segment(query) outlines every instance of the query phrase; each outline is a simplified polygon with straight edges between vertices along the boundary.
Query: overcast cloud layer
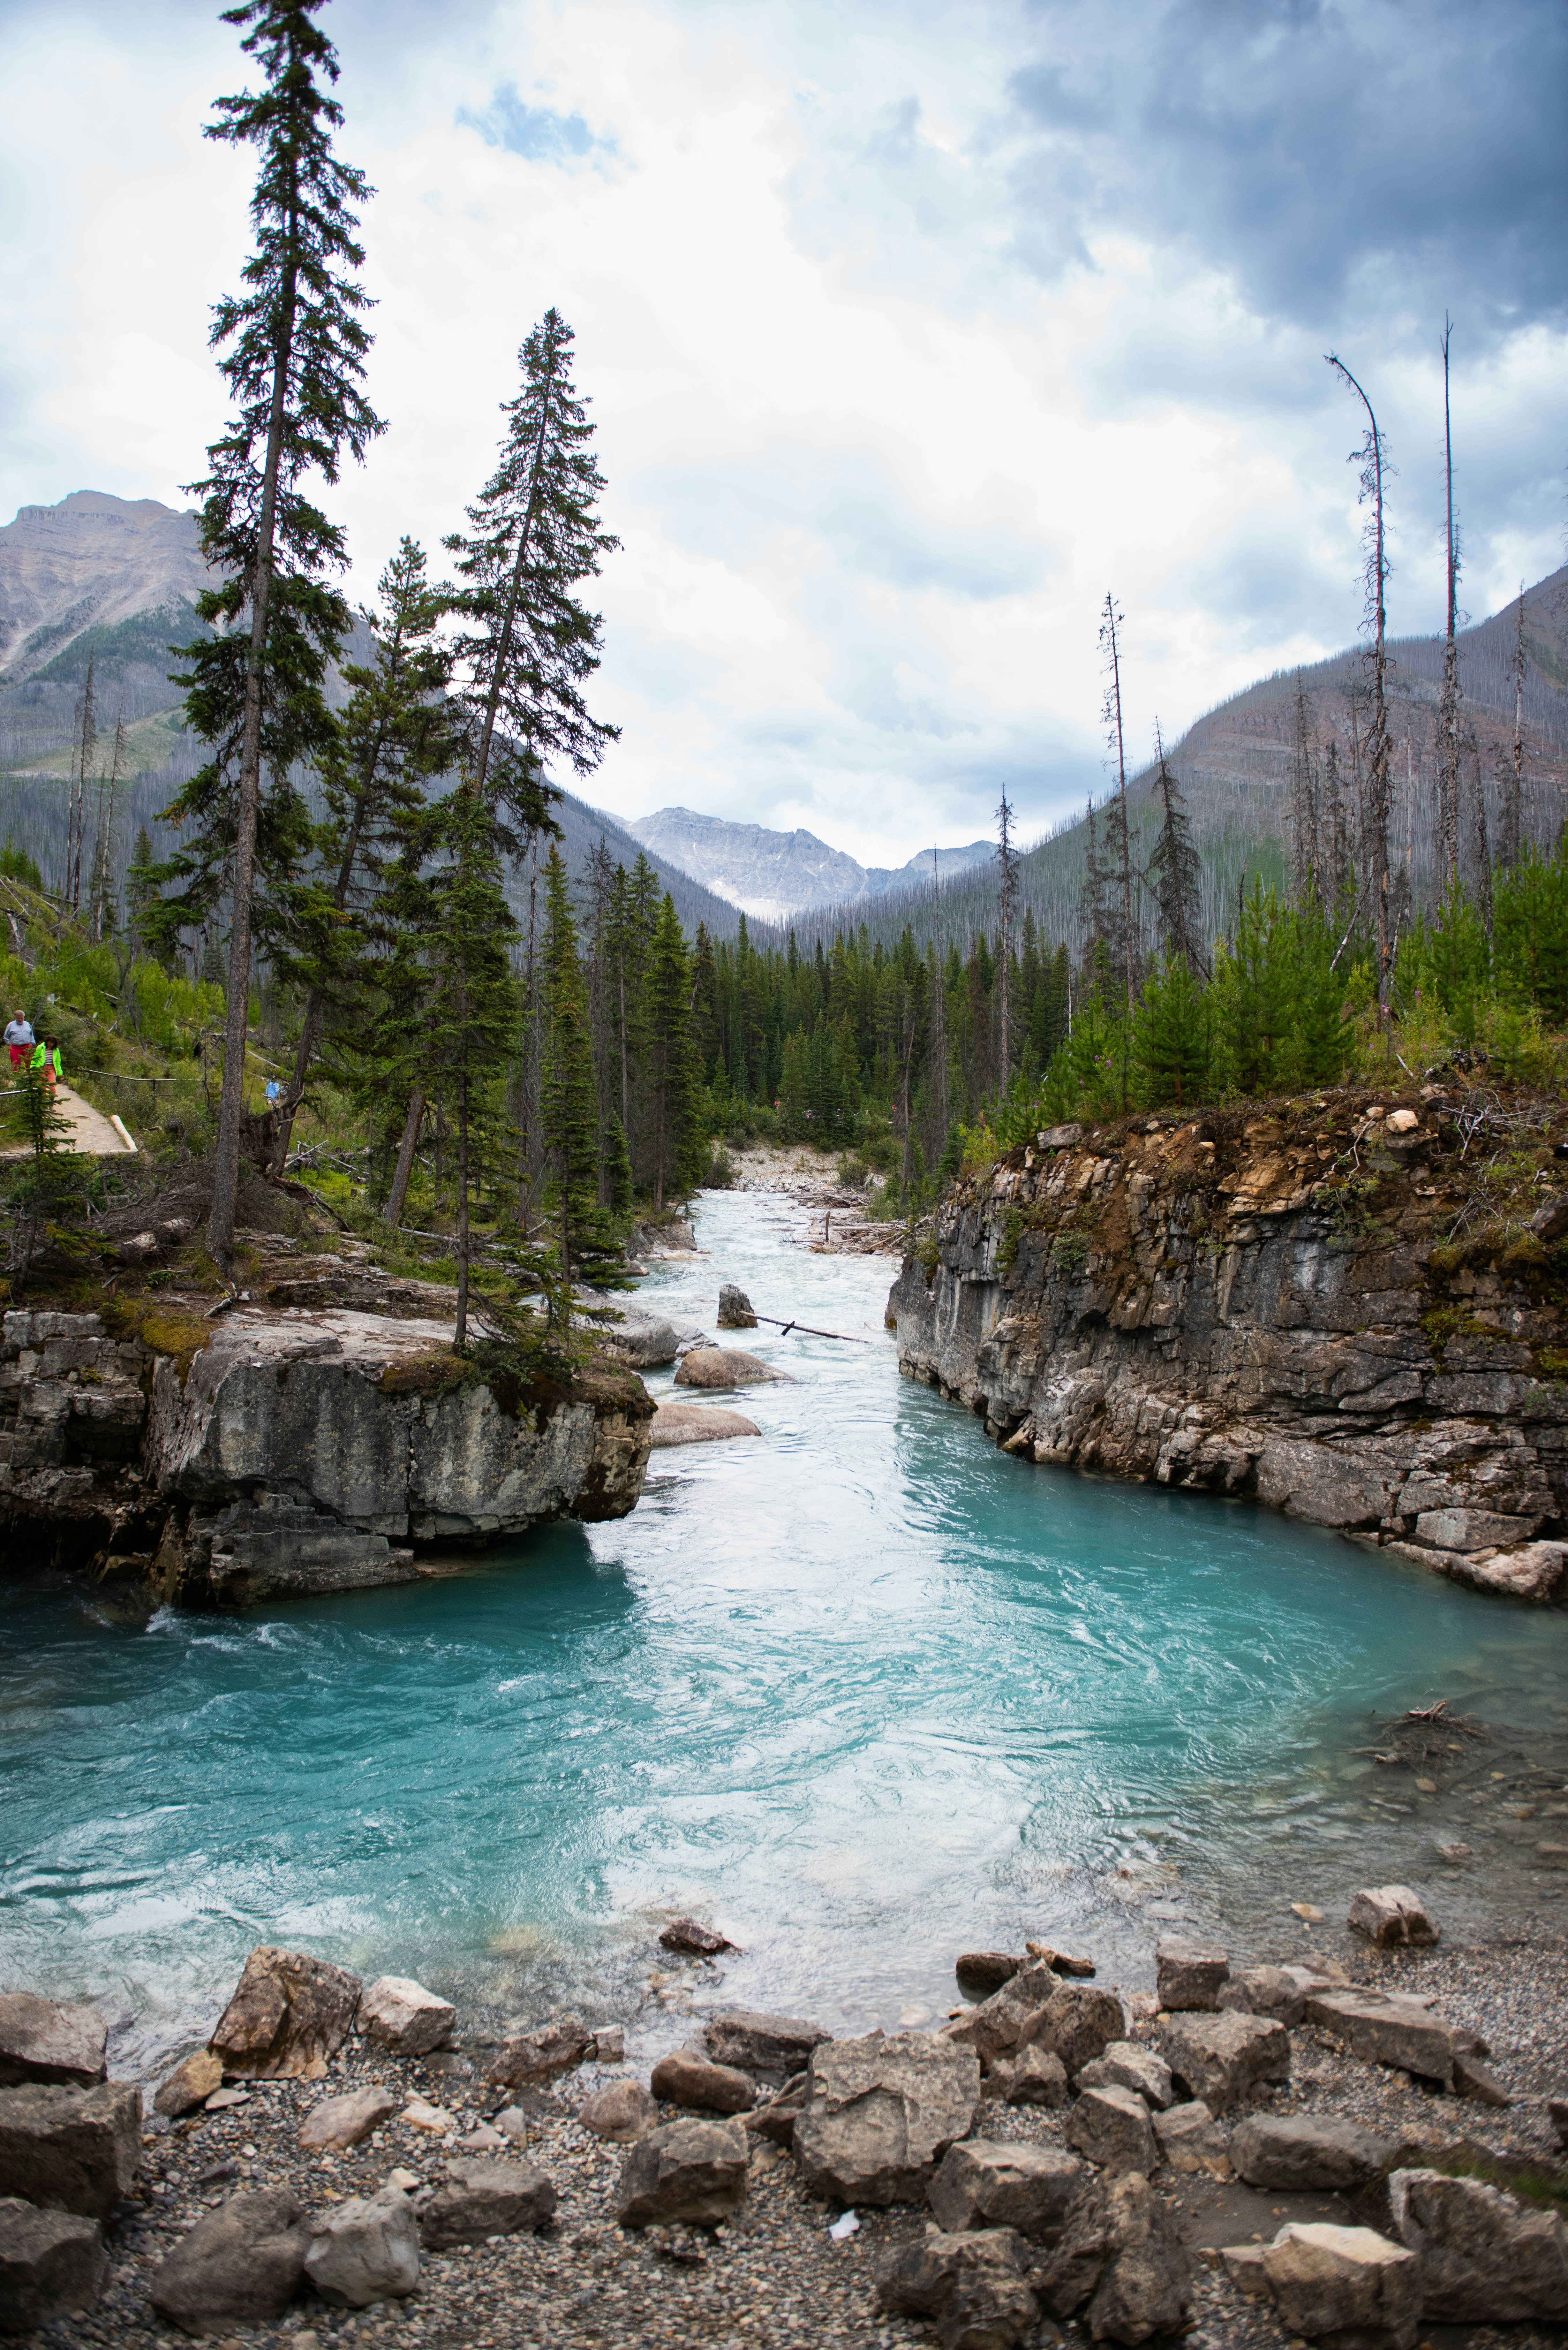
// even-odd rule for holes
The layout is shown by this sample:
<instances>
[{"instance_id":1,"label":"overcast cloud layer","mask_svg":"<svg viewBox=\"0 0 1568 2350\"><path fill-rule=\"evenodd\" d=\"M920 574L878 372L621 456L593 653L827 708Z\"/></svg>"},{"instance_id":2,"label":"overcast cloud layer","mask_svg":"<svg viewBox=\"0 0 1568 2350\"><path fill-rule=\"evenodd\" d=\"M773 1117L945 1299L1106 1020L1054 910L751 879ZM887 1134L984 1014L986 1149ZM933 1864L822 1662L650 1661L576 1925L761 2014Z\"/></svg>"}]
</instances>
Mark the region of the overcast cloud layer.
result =
<instances>
[{"instance_id":1,"label":"overcast cloud layer","mask_svg":"<svg viewBox=\"0 0 1568 2350\"><path fill-rule=\"evenodd\" d=\"M403 530L437 543L488 473L522 334L553 301L574 325L622 551L599 583L607 645L594 706L624 730L587 795L628 816L667 804L815 831L872 862L899 863L923 840L972 838L1006 785L1031 828L1047 824L1101 776L1096 617L1108 587L1127 610L1126 675L1135 751L1263 671L1348 642L1360 615L1354 408L1322 358L1340 350L1376 400L1394 459L1391 626L1404 633L1441 622L1440 327L1454 314L1456 443L1469 607L1477 616L1562 560L1568 16L1558 0L1146 1L815 4L809 0L336 0L323 17L342 55L343 151L379 189L364 224L378 339L370 389L391 430L339 494L362 597ZM243 85L234 32L186 0L0 0L0 515L88 486L179 502L224 412L205 340L208 308L244 257L250 161L201 140L213 97Z\"/></svg>"}]
</instances>

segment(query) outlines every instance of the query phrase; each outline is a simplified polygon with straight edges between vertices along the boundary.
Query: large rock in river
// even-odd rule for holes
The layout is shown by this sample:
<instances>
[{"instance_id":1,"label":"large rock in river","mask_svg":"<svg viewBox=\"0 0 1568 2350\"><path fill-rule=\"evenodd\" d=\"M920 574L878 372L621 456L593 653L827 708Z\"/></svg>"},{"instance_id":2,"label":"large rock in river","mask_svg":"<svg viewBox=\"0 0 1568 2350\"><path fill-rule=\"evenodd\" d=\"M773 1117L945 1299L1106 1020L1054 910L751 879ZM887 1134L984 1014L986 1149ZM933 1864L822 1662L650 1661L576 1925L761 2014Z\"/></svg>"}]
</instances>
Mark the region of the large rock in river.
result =
<instances>
[{"instance_id":1,"label":"large rock in river","mask_svg":"<svg viewBox=\"0 0 1568 2350\"><path fill-rule=\"evenodd\" d=\"M660 1401L656 1408L650 1431L650 1449L656 1450L725 1440L740 1437L755 1437L761 1433L756 1424L742 1414L717 1407L704 1407L679 1402Z\"/></svg>"},{"instance_id":2,"label":"large rock in river","mask_svg":"<svg viewBox=\"0 0 1568 2350\"><path fill-rule=\"evenodd\" d=\"M787 1381L790 1377L757 1357L740 1349L701 1347L685 1354L676 1373L676 1384L707 1389L725 1389L742 1385Z\"/></svg>"},{"instance_id":3,"label":"large rock in river","mask_svg":"<svg viewBox=\"0 0 1568 2350\"><path fill-rule=\"evenodd\" d=\"M634 1373L597 1357L565 1385L539 1378L527 1387L496 1376L489 1385L452 1353L441 1326L348 1310L288 1318L241 1311L228 1316L182 1377L173 1357L158 1360L148 1441L148 1472L170 1514L154 1574L161 1596L191 1605L248 1605L272 1597L409 1580L418 1573L409 1543L485 1543L513 1535L541 1521L567 1515L593 1521L626 1515L641 1493L653 1404Z\"/></svg>"}]
</instances>

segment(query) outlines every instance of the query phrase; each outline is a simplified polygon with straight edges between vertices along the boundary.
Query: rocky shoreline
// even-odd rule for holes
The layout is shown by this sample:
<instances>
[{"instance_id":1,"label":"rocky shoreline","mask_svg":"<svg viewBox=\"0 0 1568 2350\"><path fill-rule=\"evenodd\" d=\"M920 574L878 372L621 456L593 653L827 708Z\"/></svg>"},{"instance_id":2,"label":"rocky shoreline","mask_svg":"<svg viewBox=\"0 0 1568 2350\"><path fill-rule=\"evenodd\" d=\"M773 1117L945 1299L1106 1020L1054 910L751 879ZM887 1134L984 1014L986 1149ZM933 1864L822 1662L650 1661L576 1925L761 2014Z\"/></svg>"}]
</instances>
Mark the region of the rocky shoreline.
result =
<instances>
[{"instance_id":1,"label":"rocky shoreline","mask_svg":"<svg viewBox=\"0 0 1568 2350\"><path fill-rule=\"evenodd\" d=\"M1195 2350L1280 2350L1302 2340L1406 2350L1424 2341L1544 2350L1568 2321L1568 2186L1559 2139L1568 2122L1568 1948L1528 1932L1469 1950L1446 1947L1416 1896L1389 1887L1357 1897L1360 1934L1324 1935L1314 1965L1237 1967L1208 1944L1161 1944L1154 1989L1127 1994L1095 1976L1092 1958L1049 1948L964 1955L953 2014L939 2028L836 2041L808 2020L719 2009L690 2048L664 2054L645 2083L622 2023L554 2014L488 2033L404 1978L366 1984L328 1962L269 1948L254 1952L222 2020L153 2094L105 2081L102 2016L15 1993L0 2008L0 2329L46 2344L149 2349L189 2334L280 2350L370 2341L462 2350L544 2350L550 2345L888 2346L933 2340L952 2350L1086 2341L1186 2342ZM665 1929L664 1980L722 1964L723 1938L686 1918Z\"/></svg>"}]
</instances>

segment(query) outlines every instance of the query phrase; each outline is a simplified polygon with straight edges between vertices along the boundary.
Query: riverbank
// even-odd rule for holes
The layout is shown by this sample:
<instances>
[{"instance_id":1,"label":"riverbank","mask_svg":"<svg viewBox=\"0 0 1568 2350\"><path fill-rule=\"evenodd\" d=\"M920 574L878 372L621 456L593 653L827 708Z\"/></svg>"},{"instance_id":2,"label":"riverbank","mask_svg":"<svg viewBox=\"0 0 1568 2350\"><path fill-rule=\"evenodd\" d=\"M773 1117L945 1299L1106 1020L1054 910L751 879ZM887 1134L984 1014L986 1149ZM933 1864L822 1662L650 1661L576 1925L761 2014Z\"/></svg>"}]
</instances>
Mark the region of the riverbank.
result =
<instances>
[{"instance_id":1,"label":"riverbank","mask_svg":"<svg viewBox=\"0 0 1568 2350\"><path fill-rule=\"evenodd\" d=\"M359 2310L335 2306L308 2285L277 2320L232 2329L253 2350L299 2350L370 2341L442 2350L543 2350L580 2343L666 2350L814 2350L823 2343L875 2350L932 2339L930 2321L887 2307L888 2272L923 2237L930 2216L924 2180L891 2208L857 2200L852 2230L840 2222L847 2195L811 2190L788 2138L745 2128L744 2192L722 2224L622 2225L618 2199L628 2154L592 2127L599 2092L647 2075L648 2062L583 2063L526 2087L492 2077L517 2068L516 2046L459 2015L451 2045L419 2060L349 2037L318 2082L244 2080L186 2120L151 2119L142 2137L139 2170L109 2230L109 2279L93 2312L53 2321L41 2343L149 2350L171 2335L152 2303L160 2268L190 2229L239 2196L282 2189L318 2227L357 2197L408 2197L416 2214L455 2162L524 2160L542 2172L556 2200L548 2224L425 2250L413 2293ZM1283 2350L1298 2333L1220 2251L1268 2243L1292 2224L1372 2228L1399 2242L1383 2178L1396 2167L1528 2168L1539 2191L1568 2198L1556 2133L1543 2103L1568 2086L1568 1949L1559 1938L1525 1934L1498 1944L1381 1953L1325 1924L1316 1965L1382 1991L1431 1999L1448 2022L1484 2040L1509 2106L1482 2106L1348 2052L1341 2032L1303 2020L1287 2026L1289 2077L1251 2086L1210 2126L1165 2134L1157 2072L1197 2018L1140 1992L1097 2031L1147 2052L1160 2157L1147 2174L1182 2292L1188 2350ZM1386 2149L1356 2183L1341 2189L1245 2178L1260 2158L1239 2130L1248 2117L1358 2125ZM982 2096L962 2137L1002 2148L1055 2150L1074 2197L1126 2170L1120 2156L1084 2154L1083 2085L1048 2108ZM355 2146L312 2151L300 2146L300 2124L329 2098L379 2090L385 2116ZM1449 2350L1543 2350L1562 2338L1554 2326L1466 2324L1433 2336ZM682 2122L710 2092L701 2073L681 2099L646 2100L640 2130ZM1023 2245L1024 2262L1047 2273L1066 2210ZM988 2333L991 2345L1063 2339L1047 2315L1043 2328ZM665 1960L669 1979L711 1973L709 1962ZM1061 2311L1067 2342L1088 2340L1082 2316ZM772 2090L763 2079L745 2095L762 2106Z\"/></svg>"}]
</instances>

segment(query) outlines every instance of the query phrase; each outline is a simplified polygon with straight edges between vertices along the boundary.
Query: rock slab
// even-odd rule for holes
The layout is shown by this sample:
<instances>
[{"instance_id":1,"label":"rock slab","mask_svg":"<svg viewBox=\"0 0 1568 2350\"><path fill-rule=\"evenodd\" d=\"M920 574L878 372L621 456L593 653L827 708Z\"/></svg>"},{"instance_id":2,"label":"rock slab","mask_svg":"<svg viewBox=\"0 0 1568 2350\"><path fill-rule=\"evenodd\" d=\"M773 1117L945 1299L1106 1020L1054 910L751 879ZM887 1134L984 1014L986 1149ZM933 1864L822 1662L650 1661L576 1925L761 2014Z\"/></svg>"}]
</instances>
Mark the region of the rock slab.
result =
<instances>
[{"instance_id":1,"label":"rock slab","mask_svg":"<svg viewBox=\"0 0 1568 2350\"><path fill-rule=\"evenodd\" d=\"M456 2008L411 1979L383 1975L369 1986L360 2000L357 2024L369 2041L407 2057L421 2057L449 2043L456 2020Z\"/></svg>"},{"instance_id":2,"label":"rock slab","mask_svg":"<svg viewBox=\"0 0 1568 2350\"><path fill-rule=\"evenodd\" d=\"M1069 2116L1064 2134L1067 2143L1097 2167L1110 2173L1139 2173L1147 2177L1158 2161L1158 2150L1146 2102L1135 2090L1113 2085L1101 2087L1084 2087Z\"/></svg>"},{"instance_id":3,"label":"rock slab","mask_svg":"<svg viewBox=\"0 0 1568 2350\"><path fill-rule=\"evenodd\" d=\"M744 1350L700 1347L684 1355L675 1374L675 1385L709 1390L728 1389L739 1386L769 1382L787 1382L790 1376Z\"/></svg>"},{"instance_id":4,"label":"rock slab","mask_svg":"<svg viewBox=\"0 0 1568 2350\"><path fill-rule=\"evenodd\" d=\"M620 2225L629 2229L670 2222L709 2226L732 2218L743 2201L751 2141L739 2121L687 2119L656 2128L633 2146L624 2159L617 2191L616 2210Z\"/></svg>"},{"instance_id":5,"label":"rock slab","mask_svg":"<svg viewBox=\"0 0 1568 2350\"><path fill-rule=\"evenodd\" d=\"M1279 2191L1347 2191L1362 2187L1386 2168L1394 2150L1389 2141L1347 2119L1251 2115L1231 2134L1229 2157L1235 2172L1250 2185Z\"/></svg>"},{"instance_id":6,"label":"rock slab","mask_svg":"<svg viewBox=\"0 0 1568 2350\"><path fill-rule=\"evenodd\" d=\"M358 2144L400 2108L403 2100L396 2092L373 2085L337 2098L325 2100L311 2110L299 2127L297 2141L302 2151L344 2150Z\"/></svg>"},{"instance_id":7,"label":"rock slab","mask_svg":"<svg viewBox=\"0 0 1568 2350\"><path fill-rule=\"evenodd\" d=\"M89 2086L105 2079L107 2028L102 2015L92 2006L55 2002L25 1991L0 1995L0 2086L32 2082Z\"/></svg>"},{"instance_id":8,"label":"rock slab","mask_svg":"<svg viewBox=\"0 0 1568 2350\"><path fill-rule=\"evenodd\" d=\"M980 2066L973 2052L937 2037L907 2032L827 2043L812 2054L805 2104L794 2129L794 2149L808 2190L856 2206L922 2201L940 2159L971 2127L980 2095Z\"/></svg>"},{"instance_id":9,"label":"rock slab","mask_svg":"<svg viewBox=\"0 0 1568 2350\"><path fill-rule=\"evenodd\" d=\"M1097 2088L1114 2085L1136 2091L1150 2106L1164 2109L1172 2105L1174 2091L1169 2069L1162 2058L1140 2043L1124 2041L1109 2043L1102 2054L1079 2070L1079 2088Z\"/></svg>"},{"instance_id":10,"label":"rock slab","mask_svg":"<svg viewBox=\"0 0 1568 2350\"><path fill-rule=\"evenodd\" d=\"M650 1425L649 1442L650 1451L761 1435L758 1426L740 1412L719 1408L661 1400L657 1404Z\"/></svg>"},{"instance_id":11,"label":"rock slab","mask_svg":"<svg viewBox=\"0 0 1568 2350\"><path fill-rule=\"evenodd\" d=\"M1191 2014L1168 2020L1161 2029L1161 2052L1174 2077L1185 2086L1192 2099L1205 2103L1212 2115L1223 2114L1243 2101L1258 2085L1287 2080L1291 2064L1291 2043L1285 2028L1273 2020L1230 2012L1212 2014Z\"/></svg>"},{"instance_id":12,"label":"rock slab","mask_svg":"<svg viewBox=\"0 0 1568 2350\"><path fill-rule=\"evenodd\" d=\"M1156 1952L1157 1994L1160 2007L1168 2012L1215 2012L1219 2006L1219 1993L1229 1976L1228 1954L1219 1947L1174 1938L1158 1943Z\"/></svg>"},{"instance_id":13,"label":"rock slab","mask_svg":"<svg viewBox=\"0 0 1568 2350\"><path fill-rule=\"evenodd\" d=\"M453 2244L481 2242L492 2236L537 2230L547 2224L556 2210L557 2197L554 2185L538 2167L526 2161L453 2160L446 2164L446 2183L420 2211L418 2223L421 2243L428 2250L443 2250Z\"/></svg>"},{"instance_id":14,"label":"rock slab","mask_svg":"<svg viewBox=\"0 0 1568 2350\"><path fill-rule=\"evenodd\" d=\"M184 2331L197 2334L226 2332L233 2324L271 2324L280 2317L303 2283L307 2232L297 2200L288 2189L275 2188L238 2194L197 2222L156 2271L149 2287L153 2306Z\"/></svg>"},{"instance_id":15,"label":"rock slab","mask_svg":"<svg viewBox=\"0 0 1568 2350\"><path fill-rule=\"evenodd\" d=\"M1082 2162L1057 2147L968 2138L950 2147L930 2183L928 2200L940 2228L950 2234L992 2228L1010 2228L1032 2241L1053 2241L1065 2222L1068 2208L1089 2177Z\"/></svg>"},{"instance_id":16,"label":"rock slab","mask_svg":"<svg viewBox=\"0 0 1568 2350\"><path fill-rule=\"evenodd\" d=\"M361 1979L345 1970L306 1954L261 1945L250 1953L239 1983L208 2044L229 2074L254 2078L324 2078L328 2058L340 2049L353 2022L362 1990Z\"/></svg>"},{"instance_id":17,"label":"rock slab","mask_svg":"<svg viewBox=\"0 0 1568 2350\"><path fill-rule=\"evenodd\" d=\"M595 2050L594 2035L574 2016L556 2018L532 2032L504 2041L485 2076L492 2085L514 2087L540 2085L581 2064Z\"/></svg>"},{"instance_id":18,"label":"rock slab","mask_svg":"<svg viewBox=\"0 0 1568 2350\"><path fill-rule=\"evenodd\" d=\"M100 2297L109 2272L109 2257L98 2222L80 2215L54 2210L40 2210L17 2198L0 2198L0 2334L29 2334L59 2313L89 2309Z\"/></svg>"},{"instance_id":19,"label":"rock slab","mask_svg":"<svg viewBox=\"0 0 1568 2350\"><path fill-rule=\"evenodd\" d=\"M1421 2280L1417 2263L1410 2251L1369 2229L1309 2221L1287 2224L1263 2251L1263 2273L1283 2324L1293 2334L1309 2338L1366 2339L1393 2350L1413 2350L1421 2314Z\"/></svg>"},{"instance_id":20,"label":"rock slab","mask_svg":"<svg viewBox=\"0 0 1568 2350\"><path fill-rule=\"evenodd\" d=\"M223 2066L221 2059L206 2047L192 2053L175 2067L158 2088L153 2102L156 2112L171 2119L180 2118L202 2107L223 2085Z\"/></svg>"},{"instance_id":21,"label":"rock slab","mask_svg":"<svg viewBox=\"0 0 1568 2350\"><path fill-rule=\"evenodd\" d=\"M709 2054L716 2064L732 2065L763 2076L788 2077L805 2069L815 2049L829 2037L815 2022L758 2011L731 2010L718 2012L705 2027L704 2039Z\"/></svg>"},{"instance_id":22,"label":"rock slab","mask_svg":"<svg viewBox=\"0 0 1568 2350\"><path fill-rule=\"evenodd\" d=\"M1304 2004L1305 2021L1334 2033L1354 2054L1453 2087L1458 2043L1454 2030L1415 1998L1373 1991L1329 1991L1309 1996Z\"/></svg>"},{"instance_id":23,"label":"rock slab","mask_svg":"<svg viewBox=\"0 0 1568 2350\"><path fill-rule=\"evenodd\" d=\"M0 2194L100 2220L109 2218L133 2183L140 2156L141 2092L128 2084L105 2082L88 2089L36 2083L0 2091Z\"/></svg>"},{"instance_id":24,"label":"rock slab","mask_svg":"<svg viewBox=\"0 0 1568 2350\"><path fill-rule=\"evenodd\" d=\"M593 2134L612 2143L631 2144L657 2125L656 2106L647 2088L634 2077L609 2084L591 2093L578 2110L578 2121Z\"/></svg>"}]
</instances>

